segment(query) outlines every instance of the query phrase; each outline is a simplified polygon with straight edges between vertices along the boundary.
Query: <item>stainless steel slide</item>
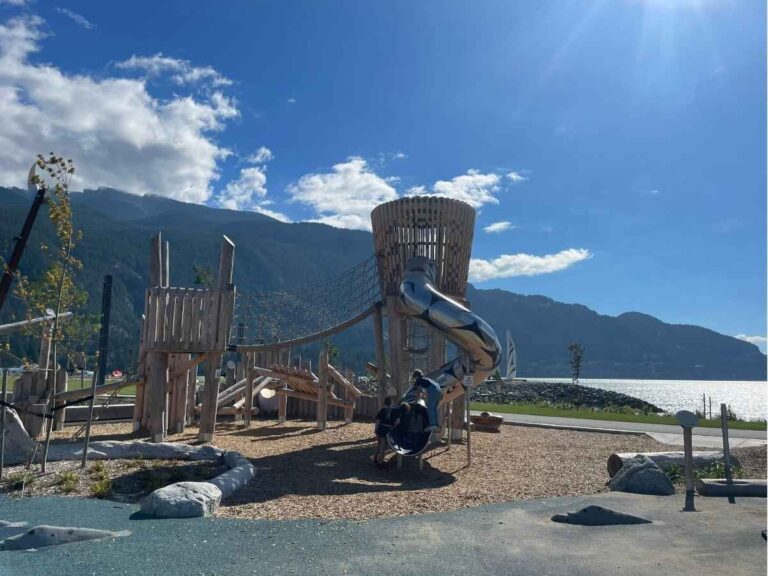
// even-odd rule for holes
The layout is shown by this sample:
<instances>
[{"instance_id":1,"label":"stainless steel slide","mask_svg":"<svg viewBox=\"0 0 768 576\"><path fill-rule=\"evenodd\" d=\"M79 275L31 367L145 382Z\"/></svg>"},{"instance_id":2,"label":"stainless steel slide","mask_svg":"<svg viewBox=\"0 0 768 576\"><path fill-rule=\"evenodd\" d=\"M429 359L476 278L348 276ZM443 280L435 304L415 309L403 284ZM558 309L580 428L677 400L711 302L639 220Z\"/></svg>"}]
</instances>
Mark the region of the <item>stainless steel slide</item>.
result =
<instances>
[{"instance_id":1,"label":"stainless steel slide","mask_svg":"<svg viewBox=\"0 0 768 576\"><path fill-rule=\"evenodd\" d=\"M464 353L426 376L437 382L444 392L455 385L462 386L464 375L472 373L474 386L483 382L499 364L501 359L501 347L494 331L484 320L462 305L437 291L434 287L435 275L435 263L424 257L414 257L408 264L400 288L400 298L408 313L414 318L439 331ZM398 427L389 434L388 439L391 447L401 455L417 456L427 448L430 433L419 433L411 426L404 425ZM411 414L423 418L427 410L422 403L415 403L415 390L411 389L402 398L412 406Z\"/></svg>"}]
</instances>

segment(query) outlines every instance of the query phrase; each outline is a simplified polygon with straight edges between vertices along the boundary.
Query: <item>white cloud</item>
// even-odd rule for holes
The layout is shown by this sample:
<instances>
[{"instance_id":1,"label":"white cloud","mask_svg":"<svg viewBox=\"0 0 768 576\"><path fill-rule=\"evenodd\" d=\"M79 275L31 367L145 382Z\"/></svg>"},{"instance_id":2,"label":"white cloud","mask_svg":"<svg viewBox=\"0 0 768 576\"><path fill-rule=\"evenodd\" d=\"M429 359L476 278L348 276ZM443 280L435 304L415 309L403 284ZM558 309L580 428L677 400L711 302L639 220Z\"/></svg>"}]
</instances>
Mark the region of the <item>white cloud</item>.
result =
<instances>
[{"instance_id":1,"label":"white cloud","mask_svg":"<svg viewBox=\"0 0 768 576\"><path fill-rule=\"evenodd\" d=\"M0 0L0 6L6 5L7 6L21 7L26 5L28 2L28 0Z\"/></svg>"},{"instance_id":2,"label":"white cloud","mask_svg":"<svg viewBox=\"0 0 768 576\"><path fill-rule=\"evenodd\" d=\"M217 204L224 208L235 210L247 210L257 212L271 217L283 222L291 222L290 218L284 214L270 209L271 201L266 199L267 193L267 168L266 163L273 159L272 151L265 147L260 147L257 152L248 158L247 162L256 165L241 169L238 179L228 183L224 189L216 198Z\"/></svg>"},{"instance_id":3,"label":"white cloud","mask_svg":"<svg viewBox=\"0 0 768 576\"><path fill-rule=\"evenodd\" d=\"M83 16L67 8L56 7L55 10L60 13L68 17L72 20L78 25L87 30L91 30L95 28L95 25L88 20Z\"/></svg>"},{"instance_id":4,"label":"white cloud","mask_svg":"<svg viewBox=\"0 0 768 576\"><path fill-rule=\"evenodd\" d=\"M527 178L523 176L523 175L516 171L511 171L513 172L509 172L506 176L513 184L516 184L527 180Z\"/></svg>"},{"instance_id":5,"label":"white cloud","mask_svg":"<svg viewBox=\"0 0 768 576\"><path fill-rule=\"evenodd\" d=\"M288 98L286 101L287 103L292 104L296 103L296 99L294 98Z\"/></svg>"},{"instance_id":6,"label":"white cloud","mask_svg":"<svg viewBox=\"0 0 768 576\"><path fill-rule=\"evenodd\" d=\"M757 346L761 351L766 352L766 348L768 347L768 339L764 336L751 336L743 334L741 334L734 336L737 338L753 344Z\"/></svg>"},{"instance_id":7,"label":"white cloud","mask_svg":"<svg viewBox=\"0 0 768 576\"><path fill-rule=\"evenodd\" d=\"M272 151L263 146L258 149L256 153L248 158L247 161L254 164L262 164L271 161L274 157Z\"/></svg>"},{"instance_id":8,"label":"white cloud","mask_svg":"<svg viewBox=\"0 0 768 576\"><path fill-rule=\"evenodd\" d=\"M371 210L381 203L397 199L398 195L396 191L388 182L371 171L366 161L359 157L349 157L347 161L333 166L331 173L317 173L304 175L295 183L286 188L293 201L302 203L312 207L318 217L311 220L340 228L371 230L370 215Z\"/></svg>"},{"instance_id":9,"label":"white cloud","mask_svg":"<svg viewBox=\"0 0 768 576\"><path fill-rule=\"evenodd\" d=\"M219 178L218 162L230 155L230 151L215 142L211 136L224 128L226 121L239 115L236 104L219 91L212 90L205 96L177 95L165 100L154 97L142 80L111 77L101 78L65 73L52 65L29 62L45 35L41 32L42 20L36 17L17 17L0 24L0 108L2 115L0 126L0 184L20 186L26 181L27 172L37 153L53 151L75 161L77 172L73 187L90 187L109 186L139 194L152 193L190 202L203 203L212 196L211 183Z\"/></svg>"},{"instance_id":10,"label":"white cloud","mask_svg":"<svg viewBox=\"0 0 768 576\"><path fill-rule=\"evenodd\" d=\"M499 221L491 224L483 228L484 232L489 233L499 233L508 230L516 228L516 226L514 226L508 221Z\"/></svg>"},{"instance_id":11,"label":"white cloud","mask_svg":"<svg viewBox=\"0 0 768 576\"><path fill-rule=\"evenodd\" d=\"M231 85L232 81L221 74L210 66L200 67L193 66L189 61L165 56L161 52L151 56L132 56L127 60L115 64L118 68L130 70L144 70L148 76L155 77L170 74L172 81L179 85L184 85L202 83L209 83L214 86L226 86Z\"/></svg>"},{"instance_id":12,"label":"white cloud","mask_svg":"<svg viewBox=\"0 0 768 576\"><path fill-rule=\"evenodd\" d=\"M579 262L591 258L592 254L586 249L575 249L571 248L552 255L538 256L521 253L512 255L503 255L492 260L474 259L470 261L469 279L475 282L481 282L493 279L520 276L532 276L560 271L568 268Z\"/></svg>"},{"instance_id":13,"label":"white cloud","mask_svg":"<svg viewBox=\"0 0 768 576\"><path fill-rule=\"evenodd\" d=\"M461 200L477 208L489 203L498 204L498 199L494 196L500 189L501 178L495 173L483 174L476 170L469 170L466 174L458 176L448 181L438 181L433 185L431 193L423 186L414 187L408 190L406 196L422 195L446 197Z\"/></svg>"}]
</instances>

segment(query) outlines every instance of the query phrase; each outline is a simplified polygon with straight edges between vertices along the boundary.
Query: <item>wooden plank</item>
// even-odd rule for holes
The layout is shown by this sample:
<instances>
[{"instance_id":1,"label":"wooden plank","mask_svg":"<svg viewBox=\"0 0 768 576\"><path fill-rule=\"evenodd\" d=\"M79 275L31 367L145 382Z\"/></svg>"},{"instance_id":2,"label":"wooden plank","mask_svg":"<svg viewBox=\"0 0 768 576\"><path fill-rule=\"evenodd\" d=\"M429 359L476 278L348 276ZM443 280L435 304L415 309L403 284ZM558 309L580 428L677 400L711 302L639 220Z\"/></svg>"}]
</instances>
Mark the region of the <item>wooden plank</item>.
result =
<instances>
[{"instance_id":1,"label":"wooden plank","mask_svg":"<svg viewBox=\"0 0 768 576\"><path fill-rule=\"evenodd\" d=\"M215 374L221 363L222 354L217 352L211 352L207 355L209 359L206 364L205 379L205 384L203 392L203 398L198 437L201 442L211 442L214 436L217 411L217 402L219 387L219 377Z\"/></svg>"},{"instance_id":2,"label":"wooden plank","mask_svg":"<svg viewBox=\"0 0 768 576\"><path fill-rule=\"evenodd\" d=\"M319 395L315 394L309 394L288 390L282 389L275 392L278 398L282 396L301 400L305 400L316 405L319 403ZM326 406L334 406L344 408L352 405L350 403L340 399L327 398Z\"/></svg>"}]
</instances>

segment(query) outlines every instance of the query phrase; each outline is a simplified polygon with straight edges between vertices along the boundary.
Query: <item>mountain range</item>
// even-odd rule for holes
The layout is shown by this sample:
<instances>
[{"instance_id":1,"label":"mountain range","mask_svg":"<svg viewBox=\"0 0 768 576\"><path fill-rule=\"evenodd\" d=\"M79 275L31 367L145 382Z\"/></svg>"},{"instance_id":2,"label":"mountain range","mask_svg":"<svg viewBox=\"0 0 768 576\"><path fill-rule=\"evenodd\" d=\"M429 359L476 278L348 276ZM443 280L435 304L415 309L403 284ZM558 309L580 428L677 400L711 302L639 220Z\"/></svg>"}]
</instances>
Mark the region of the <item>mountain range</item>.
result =
<instances>
[{"instance_id":1,"label":"mountain range","mask_svg":"<svg viewBox=\"0 0 768 576\"><path fill-rule=\"evenodd\" d=\"M339 229L316 223L283 223L258 213L218 209L150 195L138 196L112 189L103 188L71 194L75 224L84 234L75 254L85 263L78 280L89 293L88 311L95 313L99 310L103 274L113 274L112 316L110 365L124 369L135 363L147 276L149 238L160 229L171 246L170 285L191 286L195 276L193 266L215 266L223 233L236 243L235 282L239 293L254 290L295 290L304 285L331 278L371 256L373 249L372 236L368 232ZM578 341L585 349L581 373L582 378L761 380L766 379L766 356L753 344L697 326L668 324L638 311L614 316L602 315L582 305L560 303L545 296L517 294L499 289L485 290L470 286L466 295L473 309L490 323L502 340L507 328L512 332L518 351L519 377L565 377L570 374L568 344ZM32 200L25 190L0 187L0 251L8 256ZM340 363L359 372L374 355L370 319L332 338L341 353ZM43 256L38 248L41 242L51 242L52 232L45 210L41 210L21 266L23 273L33 278L45 268ZM10 340L15 355L36 356L34 340L16 336ZM12 300L0 314L0 324L24 314L20 302Z\"/></svg>"}]
</instances>

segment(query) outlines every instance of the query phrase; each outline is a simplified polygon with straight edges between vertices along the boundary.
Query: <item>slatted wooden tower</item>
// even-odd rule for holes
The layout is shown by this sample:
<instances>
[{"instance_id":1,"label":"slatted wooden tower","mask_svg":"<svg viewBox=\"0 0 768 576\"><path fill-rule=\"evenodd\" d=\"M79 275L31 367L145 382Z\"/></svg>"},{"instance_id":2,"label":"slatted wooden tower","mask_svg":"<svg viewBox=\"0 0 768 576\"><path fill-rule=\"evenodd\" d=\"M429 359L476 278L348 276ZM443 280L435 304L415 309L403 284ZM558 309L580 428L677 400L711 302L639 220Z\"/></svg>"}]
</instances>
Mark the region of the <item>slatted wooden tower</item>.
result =
<instances>
[{"instance_id":1,"label":"slatted wooden tower","mask_svg":"<svg viewBox=\"0 0 768 576\"><path fill-rule=\"evenodd\" d=\"M436 288L444 294L466 304L465 299L476 213L470 205L462 201L440 197L416 196L396 200L378 206L372 212L371 217L381 290L385 300L384 306L379 308L374 319L377 344L377 367L380 372L379 382L384 382L383 359L382 313L387 315L389 342L388 350L390 381L401 395L407 387L410 374L410 358L408 352L408 321L399 304L399 288L405 268L413 256L424 256L434 261L436 266ZM429 354L429 369L437 368L445 361L445 339L433 332ZM383 396L386 391L379 389L379 396Z\"/></svg>"}]
</instances>

